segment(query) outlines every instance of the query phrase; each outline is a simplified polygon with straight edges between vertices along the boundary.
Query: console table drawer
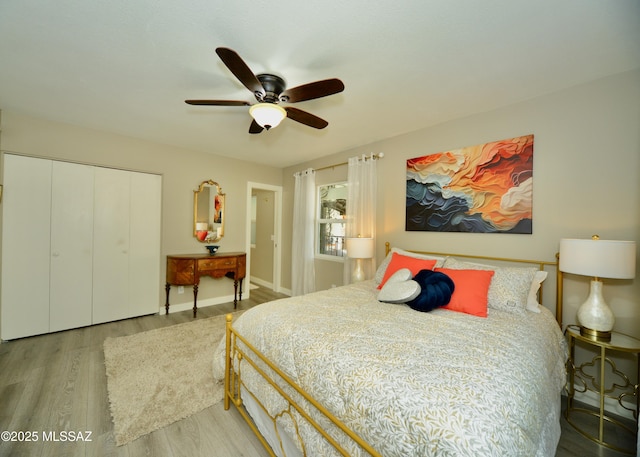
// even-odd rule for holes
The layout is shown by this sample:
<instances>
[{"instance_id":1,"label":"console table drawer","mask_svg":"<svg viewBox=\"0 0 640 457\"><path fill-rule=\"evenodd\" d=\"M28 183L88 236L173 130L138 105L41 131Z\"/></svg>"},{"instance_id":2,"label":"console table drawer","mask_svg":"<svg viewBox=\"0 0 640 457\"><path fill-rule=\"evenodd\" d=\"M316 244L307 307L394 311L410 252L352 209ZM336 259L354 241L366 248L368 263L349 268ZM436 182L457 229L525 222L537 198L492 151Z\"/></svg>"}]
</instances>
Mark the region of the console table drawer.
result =
<instances>
[{"instance_id":1,"label":"console table drawer","mask_svg":"<svg viewBox=\"0 0 640 457\"><path fill-rule=\"evenodd\" d=\"M195 276L195 266L193 260L185 259L187 260L179 259L169 259L167 263L167 270L166 274L168 283L179 285L190 285L194 284Z\"/></svg>"},{"instance_id":2,"label":"console table drawer","mask_svg":"<svg viewBox=\"0 0 640 457\"><path fill-rule=\"evenodd\" d=\"M226 270L235 269L237 264L237 259L233 257L226 258L221 258L199 259L197 268L199 272L203 272L217 270Z\"/></svg>"}]
</instances>

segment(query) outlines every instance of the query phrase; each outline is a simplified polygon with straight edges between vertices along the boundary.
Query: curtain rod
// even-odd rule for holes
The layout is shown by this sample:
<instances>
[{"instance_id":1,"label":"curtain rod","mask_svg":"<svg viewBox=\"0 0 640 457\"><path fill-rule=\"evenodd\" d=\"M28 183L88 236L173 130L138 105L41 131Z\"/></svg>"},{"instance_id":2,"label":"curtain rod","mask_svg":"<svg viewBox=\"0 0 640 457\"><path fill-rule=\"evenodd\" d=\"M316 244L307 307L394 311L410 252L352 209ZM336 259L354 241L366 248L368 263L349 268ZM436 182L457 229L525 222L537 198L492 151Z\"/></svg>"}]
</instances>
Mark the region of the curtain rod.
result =
<instances>
[{"instance_id":1,"label":"curtain rod","mask_svg":"<svg viewBox=\"0 0 640 457\"><path fill-rule=\"evenodd\" d=\"M339 163L326 166L314 169L315 172L319 171L337 167L340 166L348 165L348 162L341 162L343 163ZM364 156L363 160L370 159L370 160L375 159L380 159L384 157L384 153L382 151L381 153L375 154L371 154L370 157Z\"/></svg>"}]
</instances>

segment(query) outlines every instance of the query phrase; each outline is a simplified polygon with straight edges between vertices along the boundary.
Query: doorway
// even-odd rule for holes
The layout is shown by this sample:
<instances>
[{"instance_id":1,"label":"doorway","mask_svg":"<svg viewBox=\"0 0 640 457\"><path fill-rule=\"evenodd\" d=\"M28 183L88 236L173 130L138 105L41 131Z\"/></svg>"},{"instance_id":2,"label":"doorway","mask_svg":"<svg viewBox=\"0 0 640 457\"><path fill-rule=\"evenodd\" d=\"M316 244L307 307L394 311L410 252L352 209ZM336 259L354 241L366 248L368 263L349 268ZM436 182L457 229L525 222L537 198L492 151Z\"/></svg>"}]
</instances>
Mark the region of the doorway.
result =
<instances>
[{"instance_id":1,"label":"doorway","mask_svg":"<svg viewBox=\"0 0 640 457\"><path fill-rule=\"evenodd\" d=\"M270 289L276 292L280 292L281 262L281 235L282 203L282 187L250 182L248 186L247 219L250 223L248 225L246 245L248 257L247 262L247 274L249 286L252 284Z\"/></svg>"}]
</instances>

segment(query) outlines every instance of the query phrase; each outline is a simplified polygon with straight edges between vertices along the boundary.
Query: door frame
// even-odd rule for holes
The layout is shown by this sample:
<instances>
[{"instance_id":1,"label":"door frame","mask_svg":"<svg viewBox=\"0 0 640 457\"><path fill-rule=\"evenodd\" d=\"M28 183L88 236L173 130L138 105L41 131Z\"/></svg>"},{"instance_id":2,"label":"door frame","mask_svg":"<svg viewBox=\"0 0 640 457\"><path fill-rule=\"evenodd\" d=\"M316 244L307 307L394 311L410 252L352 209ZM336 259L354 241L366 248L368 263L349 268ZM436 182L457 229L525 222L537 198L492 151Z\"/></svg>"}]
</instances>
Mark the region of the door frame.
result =
<instances>
[{"instance_id":1,"label":"door frame","mask_svg":"<svg viewBox=\"0 0 640 457\"><path fill-rule=\"evenodd\" d=\"M245 242L247 257L246 267L247 269L246 275L249 283L251 276L250 270L251 268L251 228L252 190L265 190L274 192L274 243L273 247L274 251L273 260L273 274L272 283L274 292L280 292L282 288L281 283L282 245L282 206L283 190L282 186L278 186L253 182L247 182L246 222L246 238ZM247 297L250 293L248 284L247 286Z\"/></svg>"}]
</instances>

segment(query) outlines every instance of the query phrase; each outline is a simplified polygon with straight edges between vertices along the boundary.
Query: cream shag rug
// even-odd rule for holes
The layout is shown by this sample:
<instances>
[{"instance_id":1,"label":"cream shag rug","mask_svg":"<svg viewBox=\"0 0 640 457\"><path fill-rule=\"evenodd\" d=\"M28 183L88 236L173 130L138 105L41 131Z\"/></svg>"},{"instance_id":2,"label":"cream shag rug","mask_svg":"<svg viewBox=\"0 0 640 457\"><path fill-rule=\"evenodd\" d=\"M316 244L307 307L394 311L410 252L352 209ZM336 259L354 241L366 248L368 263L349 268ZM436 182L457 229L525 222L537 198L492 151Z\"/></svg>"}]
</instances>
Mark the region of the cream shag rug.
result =
<instances>
[{"instance_id":1,"label":"cream shag rug","mask_svg":"<svg viewBox=\"0 0 640 457\"><path fill-rule=\"evenodd\" d=\"M213 352L225 333L225 315L223 315L116 338L107 338L104 343L104 349L108 394L114 426L114 434L118 447L153 431L194 414L222 400L223 396L223 384L215 381L212 372ZM235 312L234 319L242 313Z\"/></svg>"}]
</instances>

